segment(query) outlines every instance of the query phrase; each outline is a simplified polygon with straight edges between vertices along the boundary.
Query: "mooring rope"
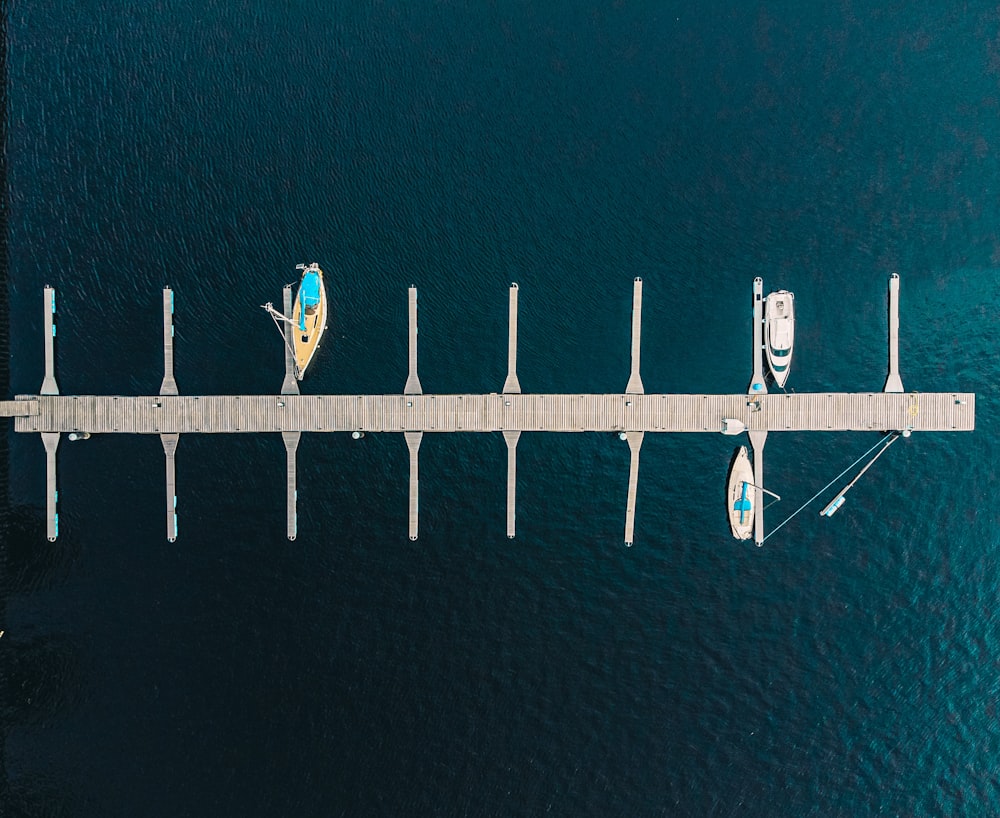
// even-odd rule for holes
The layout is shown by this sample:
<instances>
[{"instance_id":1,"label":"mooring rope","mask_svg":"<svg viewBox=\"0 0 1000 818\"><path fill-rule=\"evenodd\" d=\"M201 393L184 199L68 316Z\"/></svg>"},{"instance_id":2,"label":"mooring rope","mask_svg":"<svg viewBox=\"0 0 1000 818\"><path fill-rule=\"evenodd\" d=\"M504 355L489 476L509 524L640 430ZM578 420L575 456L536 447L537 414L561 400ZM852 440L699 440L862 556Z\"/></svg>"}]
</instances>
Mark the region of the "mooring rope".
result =
<instances>
[{"instance_id":1,"label":"mooring rope","mask_svg":"<svg viewBox=\"0 0 1000 818\"><path fill-rule=\"evenodd\" d=\"M262 306L268 313L271 317L282 338L284 344L294 360L295 356L294 350L288 343L286 332L279 322L278 315L283 320L294 327L294 322L276 310L270 302Z\"/></svg>"},{"instance_id":2,"label":"mooring rope","mask_svg":"<svg viewBox=\"0 0 1000 818\"><path fill-rule=\"evenodd\" d=\"M889 432L877 443L846 468L821 489L764 537L762 543L775 533L835 483L879 446L883 444L887 439L893 436L894 432Z\"/></svg>"}]
</instances>

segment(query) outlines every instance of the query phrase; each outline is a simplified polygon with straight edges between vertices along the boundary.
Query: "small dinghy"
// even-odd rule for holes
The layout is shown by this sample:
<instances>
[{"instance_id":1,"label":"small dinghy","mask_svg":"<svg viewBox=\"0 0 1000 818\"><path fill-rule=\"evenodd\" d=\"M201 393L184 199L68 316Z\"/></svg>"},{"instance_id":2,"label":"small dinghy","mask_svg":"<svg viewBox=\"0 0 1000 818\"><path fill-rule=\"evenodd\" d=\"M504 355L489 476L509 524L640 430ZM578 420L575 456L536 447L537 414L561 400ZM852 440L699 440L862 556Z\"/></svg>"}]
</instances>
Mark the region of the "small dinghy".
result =
<instances>
[{"instance_id":1,"label":"small dinghy","mask_svg":"<svg viewBox=\"0 0 1000 818\"><path fill-rule=\"evenodd\" d=\"M720 432L725 435L737 435L746 431L746 425L742 420L731 418L724 418L723 417Z\"/></svg>"}]
</instances>

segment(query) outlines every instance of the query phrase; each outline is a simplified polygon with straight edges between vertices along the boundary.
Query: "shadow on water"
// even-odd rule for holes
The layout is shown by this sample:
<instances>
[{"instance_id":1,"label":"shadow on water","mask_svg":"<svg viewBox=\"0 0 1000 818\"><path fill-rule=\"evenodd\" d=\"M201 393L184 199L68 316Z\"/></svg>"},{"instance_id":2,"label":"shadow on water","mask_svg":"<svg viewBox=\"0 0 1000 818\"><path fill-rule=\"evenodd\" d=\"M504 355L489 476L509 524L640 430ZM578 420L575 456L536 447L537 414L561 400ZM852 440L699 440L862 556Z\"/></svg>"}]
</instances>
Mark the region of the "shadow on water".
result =
<instances>
[{"instance_id":1,"label":"shadow on water","mask_svg":"<svg viewBox=\"0 0 1000 818\"><path fill-rule=\"evenodd\" d=\"M80 675L78 651L69 641L48 635L18 640L13 638L6 648L7 655L3 673L1 678L6 724L13 726L38 725L48 722L53 715L62 711L72 704L73 690L79 690L79 684L68 684L70 680L79 680Z\"/></svg>"},{"instance_id":2,"label":"shadow on water","mask_svg":"<svg viewBox=\"0 0 1000 818\"><path fill-rule=\"evenodd\" d=\"M67 637L49 632L24 635L5 633L0 641L0 710L2 714L4 759L8 737L13 729L25 728L32 734L47 730L64 714L75 707L83 686L79 648ZM11 597L37 594L64 585L81 552L71 536L51 544L46 540L44 515L39 508L10 505L7 488L9 469L6 434L0 452L3 490L0 494L0 568L3 580L0 601L0 620L7 629L7 603ZM79 814L80 800L64 779L32 771L10 778L4 763L0 785L0 814L15 816L55 816Z\"/></svg>"},{"instance_id":3,"label":"shadow on water","mask_svg":"<svg viewBox=\"0 0 1000 818\"><path fill-rule=\"evenodd\" d=\"M12 786L5 800L8 809L6 814L20 818L57 818L79 814L80 804L76 798L68 795L62 782L53 778L39 778L33 781L30 789L22 786Z\"/></svg>"},{"instance_id":4,"label":"shadow on water","mask_svg":"<svg viewBox=\"0 0 1000 818\"><path fill-rule=\"evenodd\" d=\"M0 149L0 243L0 399L7 399L10 385L9 310L8 277L8 227L7 142L6 113L8 109L7 90L7 19L9 7L6 2L0 5ZM10 426L6 426L0 436L0 629L6 626L6 607L9 584L7 569L7 555L10 523L9 480L9 444ZM0 813L10 814L11 801L6 766L6 742L9 719L4 717L0 732ZM0 688L6 693L10 678L8 657L9 643L0 641ZM0 705L5 712L10 708L5 694Z\"/></svg>"},{"instance_id":5,"label":"shadow on water","mask_svg":"<svg viewBox=\"0 0 1000 818\"><path fill-rule=\"evenodd\" d=\"M5 496L6 507L3 513L3 562L5 599L11 595L43 591L62 584L68 577L80 553L79 544L71 537L61 537L55 544L47 541L44 514L40 508L25 506L11 506ZM5 475L9 466L4 463Z\"/></svg>"},{"instance_id":6,"label":"shadow on water","mask_svg":"<svg viewBox=\"0 0 1000 818\"><path fill-rule=\"evenodd\" d=\"M71 647L49 637L19 641L6 634L0 641L0 800L0 814L15 816L48 816L69 815L77 807L62 781L30 777L12 785L8 777L6 758L7 737L12 727L39 723L67 705L66 692L79 687L66 681L79 677L77 655ZM0 434L0 631L5 630L7 623L7 602L10 594L44 587L63 578L69 561L53 549L36 549L43 540L44 519L34 510L11 507L9 491L9 436L13 433L12 424L7 424ZM0 2L0 113L0 189L0 399L8 399L10 387L10 369L8 249L7 120L7 26L9 3Z\"/></svg>"},{"instance_id":7,"label":"shadow on water","mask_svg":"<svg viewBox=\"0 0 1000 818\"><path fill-rule=\"evenodd\" d=\"M3 659L0 663L0 707L4 728L4 749L11 729L26 728L32 732L50 727L56 717L75 706L75 697L81 689L80 653L69 639L53 633L24 636L6 633L1 641ZM46 542L44 535L45 522L38 510L24 507L11 507L5 490L2 495L3 509L0 520L0 557L3 561L3 580L2 615L6 626L7 601L13 595L37 592L63 583L74 560L71 550L61 554L58 546ZM53 816L74 814L80 803L62 780L32 773L9 780L5 765L3 772L1 814L23 816ZM2 471L6 482L9 465L4 461Z\"/></svg>"}]
</instances>

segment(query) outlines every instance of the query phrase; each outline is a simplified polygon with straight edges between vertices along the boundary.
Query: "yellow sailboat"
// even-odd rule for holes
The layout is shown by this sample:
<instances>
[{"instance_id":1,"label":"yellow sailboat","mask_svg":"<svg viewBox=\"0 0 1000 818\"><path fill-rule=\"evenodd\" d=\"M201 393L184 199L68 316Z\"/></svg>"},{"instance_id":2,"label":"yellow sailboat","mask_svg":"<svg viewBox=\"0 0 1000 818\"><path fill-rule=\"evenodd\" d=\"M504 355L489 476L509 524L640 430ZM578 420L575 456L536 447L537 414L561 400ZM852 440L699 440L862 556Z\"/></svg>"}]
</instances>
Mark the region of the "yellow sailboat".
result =
<instances>
[{"instance_id":1,"label":"yellow sailboat","mask_svg":"<svg viewBox=\"0 0 1000 818\"><path fill-rule=\"evenodd\" d=\"M296 266L301 272L301 277L291 316L286 316L276 310L269 301L264 307L276 322L283 321L291 326L291 343L290 348L294 361L295 379L302 380L306 370L317 350L327 325L327 301L322 269L315 262L309 265L301 264Z\"/></svg>"}]
</instances>

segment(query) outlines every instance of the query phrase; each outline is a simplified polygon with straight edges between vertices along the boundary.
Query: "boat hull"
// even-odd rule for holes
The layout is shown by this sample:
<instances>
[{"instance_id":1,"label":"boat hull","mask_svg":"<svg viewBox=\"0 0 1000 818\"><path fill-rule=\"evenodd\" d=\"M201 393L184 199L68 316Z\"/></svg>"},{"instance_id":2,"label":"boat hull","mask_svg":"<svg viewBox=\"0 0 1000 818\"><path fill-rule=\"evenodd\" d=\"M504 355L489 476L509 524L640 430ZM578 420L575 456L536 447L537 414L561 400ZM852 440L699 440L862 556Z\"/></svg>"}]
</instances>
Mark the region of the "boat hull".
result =
<instances>
[{"instance_id":1,"label":"boat hull","mask_svg":"<svg viewBox=\"0 0 1000 818\"><path fill-rule=\"evenodd\" d=\"M292 330L295 365L295 377L301 381L320 344L327 324L328 305L322 269L314 264L304 270L302 280L295 302L292 317ZM319 277L319 300L314 309L310 310L302 305L305 277L314 273Z\"/></svg>"},{"instance_id":2,"label":"boat hull","mask_svg":"<svg viewBox=\"0 0 1000 818\"><path fill-rule=\"evenodd\" d=\"M727 514L733 536L739 540L748 540L752 537L755 510L756 492L753 486L753 472L746 446L740 446L736 452L731 464L727 484Z\"/></svg>"},{"instance_id":3,"label":"boat hull","mask_svg":"<svg viewBox=\"0 0 1000 818\"><path fill-rule=\"evenodd\" d=\"M764 304L764 337L767 361L775 382L779 388L784 388L790 369L794 342L794 294L786 290L769 293Z\"/></svg>"}]
</instances>

